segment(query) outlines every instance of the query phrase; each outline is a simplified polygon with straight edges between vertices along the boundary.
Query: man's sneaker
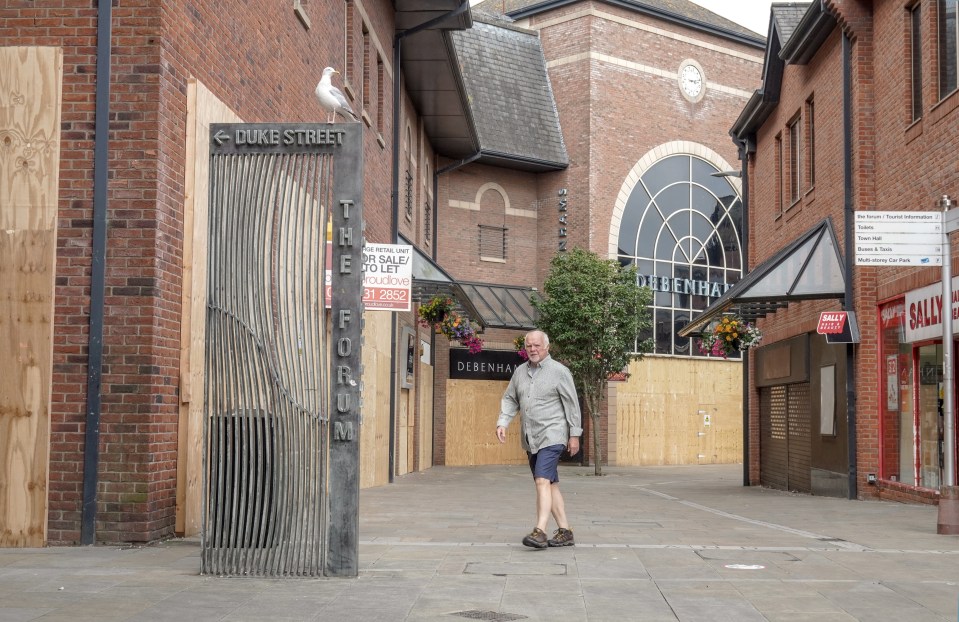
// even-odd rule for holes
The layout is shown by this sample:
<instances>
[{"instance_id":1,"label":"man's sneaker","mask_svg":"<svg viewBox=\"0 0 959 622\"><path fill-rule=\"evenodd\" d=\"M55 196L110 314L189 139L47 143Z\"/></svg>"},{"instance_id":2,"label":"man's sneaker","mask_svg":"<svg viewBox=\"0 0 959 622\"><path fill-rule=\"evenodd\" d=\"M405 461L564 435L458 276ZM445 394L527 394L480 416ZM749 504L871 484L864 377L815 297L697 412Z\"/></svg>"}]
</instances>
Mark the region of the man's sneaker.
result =
<instances>
[{"instance_id":1,"label":"man's sneaker","mask_svg":"<svg viewBox=\"0 0 959 622\"><path fill-rule=\"evenodd\" d=\"M557 547L570 546L574 545L574 538L572 530L564 528L559 528L554 532L553 537L548 540L548 547Z\"/></svg>"},{"instance_id":2,"label":"man's sneaker","mask_svg":"<svg viewBox=\"0 0 959 622\"><path fill-rule=\"evenodd\" d=\"M547 548L548 542L546 533L538 528L534 528L533 532L522 539L522 544L529 547L542 549L543 548Z\"/></svg>"}]
</instances>

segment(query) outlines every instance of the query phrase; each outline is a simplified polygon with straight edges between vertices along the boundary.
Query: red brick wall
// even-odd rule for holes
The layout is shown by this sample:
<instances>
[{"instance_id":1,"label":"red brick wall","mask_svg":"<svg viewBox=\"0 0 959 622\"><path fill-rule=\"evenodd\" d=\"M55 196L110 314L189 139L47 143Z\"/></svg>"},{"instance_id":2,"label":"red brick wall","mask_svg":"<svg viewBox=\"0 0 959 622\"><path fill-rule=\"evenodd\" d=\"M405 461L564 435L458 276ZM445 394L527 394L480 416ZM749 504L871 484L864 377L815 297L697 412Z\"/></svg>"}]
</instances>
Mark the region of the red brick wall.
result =
<instances>
[{"instance_id":1,"label":"red brick wall","mask_svg":"<svg viewBox=\"0 0 959 622\"><path fill-rule=\"evenodd\" d=\"M445 191L440 208L440 230L438 234L438 263L457 279L509 285L537 286L535 263L539 253L537 230L540 220L547 218L555 225L554 206L538 194L537 180L534 174L502 168L472 164L439 177ZM480 260L479 225L507 228L506 264ZM476 203L478 190L487 183L497 183L505 192L511 209L531 211L537 214L537 218L506 214L506 201L500 192L489 188L480 197L479 210L450 207L450 201Z\"/></svg>"},{"instance_id":2,"label":"red brick wall","mask_svg":"<svg viewBox=\"0 0 959 622\"><path fill-rule=\"evenodd\" d=\"M954 122L959 96L938 102L935 68L935 22L931 3L923 3L923 119L913 124L910 113L908 49L908 15L905 2L871 3L827 1L851 39L852 103L852 177L855 210L936 210L938 197L956 185L959 175L953 162L959 130ZM757 134L757 149L751 171L751 266L757 264L826 215L831 217L844 256L842 82L841 39L837 28L807 66L786 66L778 107ZM881 380L880 333L877 321L877 304L939 279L939 269L872 267L853 266L854 305L864 340L855 349L858 485L860 497L880 497L880 488L866 485L865 473L878 473L881 442ZM775 137L812 94L816 105L816 185L804 192L799 202L780 215L776 207ZM818 311L838 308L839 302L794 304L761 322L767 344L815 328ZM918 498L916 494L897 489L881 491L882 498ZM876 41L885 42L881 52L876 51ZM754 401L751 415L755 417L757 406Z\"/></svg>"},{"instance_id":3,"label":"red brick wall","mask_svg":"<svg viewBox=\"0 0 959 622\"><path fill-rule=\"evenodd\" d=\"M313 27L306 31L287 4L251 4L198 1L117 0L113 10L107 258L97 538L102 541L151 541L174 533L183 215L184 152L187 80L194 75L246 121L326 121L312 92L325 65L344 66L344 2L306 4ZM6 45L50 45L64 48L62 131L50 477L49 542L70 543L79 540L90 298L97 3L69 1L36 3L16 0L0 7L0 37ZM369 112L374 130L366 129L366 237L373 241L389 241L390 219L392 84L387 75L378 104ZM384 0L364 1L370 28L389 55L392 45L392 4ZM384 145L378 143L375 128L382 127ZM360 100L362 79L353 85Z\"/></svg>"}]
</instances>

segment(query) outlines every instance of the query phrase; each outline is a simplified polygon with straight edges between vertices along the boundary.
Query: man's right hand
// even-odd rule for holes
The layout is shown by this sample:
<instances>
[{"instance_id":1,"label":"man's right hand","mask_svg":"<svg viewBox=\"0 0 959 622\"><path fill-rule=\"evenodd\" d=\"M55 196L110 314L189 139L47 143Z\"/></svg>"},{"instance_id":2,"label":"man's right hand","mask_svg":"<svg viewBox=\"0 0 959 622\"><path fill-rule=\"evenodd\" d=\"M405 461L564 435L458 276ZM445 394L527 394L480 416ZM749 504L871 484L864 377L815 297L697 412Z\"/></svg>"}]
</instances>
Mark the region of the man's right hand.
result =
<instances>
[{"instance_id":1,"label":"man's right hand","mask_svg":"<svg viewBox=\"0 0 959 622\"><path fill-rule=\"evenodd\" d=\"M506 428L502 426L498 426L496 429L496 434L501 444L506 442Z\"/></svg>"}]
</instances>

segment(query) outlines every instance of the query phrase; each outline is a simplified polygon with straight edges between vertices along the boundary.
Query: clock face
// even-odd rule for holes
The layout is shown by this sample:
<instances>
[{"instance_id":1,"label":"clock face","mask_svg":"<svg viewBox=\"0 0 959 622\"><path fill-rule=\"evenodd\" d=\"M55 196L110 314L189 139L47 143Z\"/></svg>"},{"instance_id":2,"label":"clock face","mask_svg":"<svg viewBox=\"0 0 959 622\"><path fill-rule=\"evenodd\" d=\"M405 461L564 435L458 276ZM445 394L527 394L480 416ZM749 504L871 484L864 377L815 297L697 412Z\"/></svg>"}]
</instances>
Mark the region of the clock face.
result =
<instances>
[{"instance_id":1,"label":"clock face","mask_svg":"<svg viewBox=\"0 0 959 622\"><path fill-rule=\"evenodd\" d=\"M695 65L687 64L682 69L680 73L680 85L684 93L691 98L696 98L702 93L704 81L701 72Z\"/></svg>"}]
</instances>

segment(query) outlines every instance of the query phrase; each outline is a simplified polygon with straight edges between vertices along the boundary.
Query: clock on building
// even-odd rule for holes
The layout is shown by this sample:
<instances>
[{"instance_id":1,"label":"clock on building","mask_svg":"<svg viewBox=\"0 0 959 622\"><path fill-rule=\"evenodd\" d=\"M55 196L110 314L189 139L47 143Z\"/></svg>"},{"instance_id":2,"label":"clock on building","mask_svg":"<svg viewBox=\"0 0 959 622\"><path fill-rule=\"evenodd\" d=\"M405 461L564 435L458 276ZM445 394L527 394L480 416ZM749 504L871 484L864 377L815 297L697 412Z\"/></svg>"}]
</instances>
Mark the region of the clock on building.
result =
<instances>
[{"instance_id":1,"label":"clock on building","mask_svg":"<svg viewBox=\"0 0 959 622\"><path fill-rule=\"evenodd\" d=\"M701 67L695 61L687 60L681 64L679 72L679 85L684 97L693 102L698 102L703 96L705 89L705 81Z\"/></svg>"}]
</instances>

